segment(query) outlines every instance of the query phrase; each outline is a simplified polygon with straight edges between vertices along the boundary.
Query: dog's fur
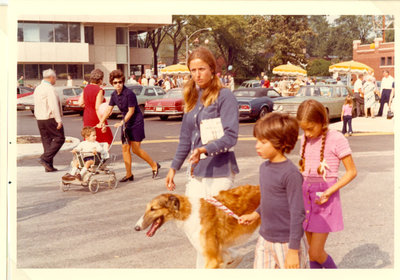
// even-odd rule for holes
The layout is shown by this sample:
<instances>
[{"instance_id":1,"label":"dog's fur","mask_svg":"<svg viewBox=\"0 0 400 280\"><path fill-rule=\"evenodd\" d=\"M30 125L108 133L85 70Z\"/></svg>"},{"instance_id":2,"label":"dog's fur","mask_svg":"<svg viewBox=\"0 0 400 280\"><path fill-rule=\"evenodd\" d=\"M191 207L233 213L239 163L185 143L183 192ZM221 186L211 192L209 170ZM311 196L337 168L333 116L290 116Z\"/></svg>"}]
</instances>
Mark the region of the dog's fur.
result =
<instances>
[{"instance_id":1,"label":"dog's fur","mask_svg":"<svg viewBox=\"0 0 400 280\"><path fill-rule=\"evenodd\" d=\"M202 198L198 199L190 198L182 195L172 194L161 194L148 203L145 213L139 220L134 229L138 231L145 229L151 225L151 228L147 234L150 238L156 231L160 227L166 222L170 220L176 220L178 224L185 232L194 247L204 255L206 268L220 268L225 266L224 258L229 255L228 248L245 242L260 225L260 219L249 225L240 225L237 220L213 205L207 202ZM239 216L250 213L256 210L260 202L260 193L259 186L244 185L226 191L222 191L215 198Z\"/></svg>"}]
</instances>

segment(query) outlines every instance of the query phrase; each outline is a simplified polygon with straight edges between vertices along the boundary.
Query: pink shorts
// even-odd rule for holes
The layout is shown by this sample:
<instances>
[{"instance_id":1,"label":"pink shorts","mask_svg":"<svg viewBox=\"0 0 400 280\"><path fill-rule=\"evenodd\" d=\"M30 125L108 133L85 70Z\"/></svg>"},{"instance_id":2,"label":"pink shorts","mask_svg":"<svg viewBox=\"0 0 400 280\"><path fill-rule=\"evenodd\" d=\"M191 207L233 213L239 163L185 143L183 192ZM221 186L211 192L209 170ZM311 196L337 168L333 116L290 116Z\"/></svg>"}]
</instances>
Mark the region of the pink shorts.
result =
<instances>
[{"instance_id":1,"label":"pink shorts","mask_svg":"<svg viewBox=\"0 0 400 280\"><path fill-rule=\"evenodd\" d=\"M319 192L323 192L336 183L337 179L328 180L328 182L323 181L323 179L305 178L303 185L303 197L305 209L305 219L303 223L303 227L305 231L309 232L322 233L335 232L343 230L343 219L339 191L338 191L331 195L328 201L321 205L316 204L315 201L319 198L316 193Z\"/></svg>"}]
</instances>

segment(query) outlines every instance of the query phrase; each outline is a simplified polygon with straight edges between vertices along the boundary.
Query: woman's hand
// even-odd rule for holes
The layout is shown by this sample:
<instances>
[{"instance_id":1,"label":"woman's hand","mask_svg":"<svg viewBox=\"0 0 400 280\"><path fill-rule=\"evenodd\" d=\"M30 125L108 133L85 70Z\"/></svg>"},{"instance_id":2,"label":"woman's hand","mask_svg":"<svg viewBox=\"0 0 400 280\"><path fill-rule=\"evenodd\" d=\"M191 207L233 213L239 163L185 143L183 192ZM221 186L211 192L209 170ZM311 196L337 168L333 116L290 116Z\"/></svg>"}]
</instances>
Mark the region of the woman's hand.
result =
<instances>
[{"instance_id":1,"label":"woman's hand","mask_svg":"<svg viewBox=\"0 0 400 280\"><path fill-rule=\"evenodd\" d=\"M114 124L114 127L117 128L122 126L123 125L123 121L119 122L118 122Z\"/></svg>"},{"instance_id":2,"label":"woman's hand","mask_svg":"<svg viewBox=\"0 0 400 280\"><path fill-rule=\"evenodd\" d=\"M333 194L332 190L329 188L323 192L320 196L320 198L316 200L316 204L321 205L327 202L332 194Z\"/></svg>"},{"instance_id":3,"label":"woman's hand","mask_svg":"<svg viewBox=\"0 0 400 280\"><path fill-rule=\"evenodd\" d=\"M176 190L175 189L174 177L176 172L175 169L171 168L170 169L167 175L166 180L166 186L167 190L172 191Z\"/></svg>"},{"instance_id":4,"label":"woman's hand","mask_svg":"<svg viewBox=\"0 0 400 280\"><path fill-rule=\"evenodd\" d=\"M107 131L107 127L105 126L104 125L101 129L102 134L103 133L106 133Z\"/></svg>"},{"instance_id":5,"label":"woman's hand","mask_svg":"<svg viewBox=\"0 0 400 280\"><path fill-rule=\"evenodd\" d=\"M250 214L246 214L239 217L238 223L240 224L249 225L256 221L260 216L257 212L254 212Z\"/></svg>"},{"instance_id":6,"label":"woman's hand","mask_svg":"<svg viewBox=\"0 0 400 280\"><path fill-rule=\"evenodd\" d=\"M194 150L189 159L189 162L193 164L197 164L200 160L200 156L202 153L206 153L208 151L203 147L199 148L194 149Z\"/></svg>"},{"instance_id":7,"label":"woman's hand","mask_svg":"<svg viewBox=\"0 0 400 280\"><path fill-rule=\"evenodd\" d=\"M104 122L100 121L96 126L97 128L102 129L104 126Z\"/></svg>"}]
</instances>

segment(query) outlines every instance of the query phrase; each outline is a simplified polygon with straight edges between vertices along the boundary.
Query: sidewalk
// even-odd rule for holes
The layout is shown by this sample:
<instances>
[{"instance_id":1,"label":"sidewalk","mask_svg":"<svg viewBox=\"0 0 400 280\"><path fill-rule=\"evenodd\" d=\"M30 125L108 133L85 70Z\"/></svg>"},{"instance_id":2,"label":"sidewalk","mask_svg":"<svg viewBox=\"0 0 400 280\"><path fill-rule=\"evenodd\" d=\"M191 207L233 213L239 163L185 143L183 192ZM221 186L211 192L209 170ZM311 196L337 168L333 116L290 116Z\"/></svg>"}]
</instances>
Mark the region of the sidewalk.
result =
<instances>
[{"instance_id":1,"label":"sidewalk","mask_svg":"<svg viewBox=\"0 0 400 280\"><path fill-rule=\"evenodd\" d=\"M368 118L362 117L352 118L352 124L353 132L355 133L378 132L394 133L394 118L389 120L385 117L377 117L373 118L369 117ZM330 124L330 128L335 130L342 131L343 122L339 122Z\"/></svg>"}]
</instances>

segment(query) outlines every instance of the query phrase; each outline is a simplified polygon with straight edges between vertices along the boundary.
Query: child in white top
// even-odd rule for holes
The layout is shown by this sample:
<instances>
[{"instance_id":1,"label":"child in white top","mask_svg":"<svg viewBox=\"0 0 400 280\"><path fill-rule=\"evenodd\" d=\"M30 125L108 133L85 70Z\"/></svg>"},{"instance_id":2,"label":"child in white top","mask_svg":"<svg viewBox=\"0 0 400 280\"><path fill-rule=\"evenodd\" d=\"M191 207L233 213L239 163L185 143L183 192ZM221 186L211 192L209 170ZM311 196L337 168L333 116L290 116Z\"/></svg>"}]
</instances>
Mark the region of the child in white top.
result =
<instances>
[{"instance_id":1,"label":"child in white top","mask_svg":"<svg viewBox=\"0 0 400 280\"><path fill-rule=\"evenodd\" d=\"M78 169L79 165L79 161L75 158L71 163L71 168L70 172L65 174L61 179L68 181L72 181L75 179L81 180L87 171L88 168L95 163L95 157L98 153L103 154L106 152L103 147L100 143L96 141L96 133L95 128L87 126L82 129L81 134L84 137L85 141L83 141L75 148L71 152L75 154L79 151L85 153L93 153L95 156L87 156L83 158L84 163L84 167L82 168L81 172L75 175L75 174Z\"/></svg>"}]
</instances>

